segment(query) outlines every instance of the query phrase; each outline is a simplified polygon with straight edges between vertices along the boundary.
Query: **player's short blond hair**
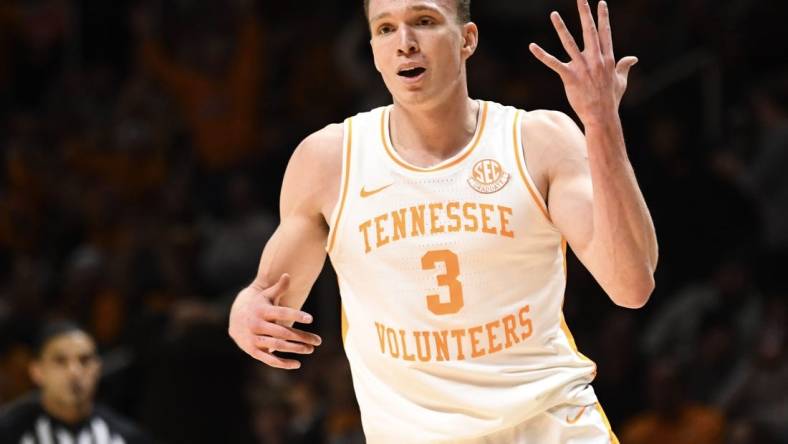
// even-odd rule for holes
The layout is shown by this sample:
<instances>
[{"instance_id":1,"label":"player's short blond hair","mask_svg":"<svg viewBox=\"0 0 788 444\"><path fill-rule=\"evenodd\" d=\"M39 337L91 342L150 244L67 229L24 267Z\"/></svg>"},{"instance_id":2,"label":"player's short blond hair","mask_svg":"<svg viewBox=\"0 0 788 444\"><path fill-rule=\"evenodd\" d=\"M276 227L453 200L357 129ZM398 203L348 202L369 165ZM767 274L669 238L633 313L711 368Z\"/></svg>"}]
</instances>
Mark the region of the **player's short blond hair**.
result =
<instances>
[{"instance_id":1,"label":"player's short blond hair","mask_svg":"<svg viewBox=\"0 0 788 444\"><path fill-rule=\"evenodd\" d=\"M456 0L456 6L457 16L458 22L463 24L471 21L470 8L470 4L471 0ZM370 0L364 0L364 7L365 15L369 20L369 4Z\"/></svg>"}]
</instances>

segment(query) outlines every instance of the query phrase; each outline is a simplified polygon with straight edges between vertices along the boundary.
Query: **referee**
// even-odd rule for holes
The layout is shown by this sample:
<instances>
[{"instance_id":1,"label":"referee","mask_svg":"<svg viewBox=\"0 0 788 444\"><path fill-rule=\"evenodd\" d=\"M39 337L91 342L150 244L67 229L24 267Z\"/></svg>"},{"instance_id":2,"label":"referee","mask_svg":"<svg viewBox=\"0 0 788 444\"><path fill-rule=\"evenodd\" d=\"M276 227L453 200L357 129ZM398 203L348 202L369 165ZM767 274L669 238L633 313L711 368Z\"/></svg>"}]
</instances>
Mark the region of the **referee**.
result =
<instances>
[{"instance_id":1,"label":"referee","mask_svg":"<svg viewBox=\"0 0 788 444\"><path fill-rule=\"evenodd\" d=\"M48 325L42 330L36 345L36 356L30 367L30 376L39 388L38 392L17 401L0 411L0 444L146 444L154 442L136 427L104 407L94 403L94 396L101 369L101 364L94 341L83 329L71 322L60 321Z\"/></svg>"}]
</instances>

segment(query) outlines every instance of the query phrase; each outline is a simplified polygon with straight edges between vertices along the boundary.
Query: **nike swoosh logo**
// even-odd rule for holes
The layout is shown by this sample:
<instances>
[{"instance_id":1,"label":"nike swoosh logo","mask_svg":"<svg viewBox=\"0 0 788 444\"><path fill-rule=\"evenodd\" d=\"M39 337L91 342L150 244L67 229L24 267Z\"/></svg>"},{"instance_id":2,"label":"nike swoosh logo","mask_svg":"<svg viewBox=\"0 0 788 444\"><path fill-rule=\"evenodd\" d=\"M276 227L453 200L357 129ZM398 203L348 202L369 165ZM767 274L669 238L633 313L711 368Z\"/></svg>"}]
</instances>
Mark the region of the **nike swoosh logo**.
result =
<instances>
[{"instance_id":1,"label":"nike swoosh logo","mask_svg":"<svg viewBox=\"0 0 788 444\"><path fill-rule=\"evenodd\" d=\"M378 193L393 185L393 183L389 184L376 189L369 190L369 191L365 190L363 185L361 191L360 189L360 194L361 198L366 198Z\"/></svg>"},{"instance_id":2,"label":"nike swoosh logo","mask_svg":"<svg viewBox=\"0 0 788 444\"><path fill-rule=\"evenodd\" d=\"M569 415L566 416L566 422L569 424L573 424L577 422L585 411L587 407L588 406L583 406L580 410L575 417L570 419Z\"/></svg>"}]
</instances>

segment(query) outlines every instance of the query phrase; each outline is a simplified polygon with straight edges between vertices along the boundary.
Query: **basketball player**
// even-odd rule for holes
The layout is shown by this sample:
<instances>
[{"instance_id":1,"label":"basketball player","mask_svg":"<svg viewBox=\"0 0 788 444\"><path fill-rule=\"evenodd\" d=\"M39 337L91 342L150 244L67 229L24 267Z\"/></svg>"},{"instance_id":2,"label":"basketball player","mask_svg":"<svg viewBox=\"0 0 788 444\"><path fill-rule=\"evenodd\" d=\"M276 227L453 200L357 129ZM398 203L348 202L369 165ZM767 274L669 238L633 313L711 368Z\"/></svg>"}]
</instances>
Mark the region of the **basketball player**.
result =
<instances>
[{"instance_id":1,"label":"basketball player","mask_svg":"<svg viewBox=\"0 0 788 444\"><path fill-rule=\"evenodd\" d=\"M651 294L658 250L653 225L627 157L618 109L634 57L614 60L607 4L599 2L597 28L588 1L578 0L585 48L580 49L555 11L550 17L571 60L563 63L534 44L529 47L534 56L561 76L569 102L585 127L585 134L565 114L549 111L525 111L468 97L465 64L477 47L478 27L469 20L469 0L371 0L366 3L375 65L393 98L393 104L348 118L343 124L331 125L307 137L293 153L282 184L280 226L264 249L256 280L238 294L231 311L229 333L242 350L271 367L298 369L299 362L277 356L274 352L311 353L321 338L293 327L292 323L311 323L312 317L300 309L328 254L338 276L342 299L343 337L366 436L370 443L464 442L514 443L617 443L590 385L596 371L593 363L578 353L561 314L565 283L565 249L567 241L616 305L640 308Z\"/></svg>"}]
</instances>

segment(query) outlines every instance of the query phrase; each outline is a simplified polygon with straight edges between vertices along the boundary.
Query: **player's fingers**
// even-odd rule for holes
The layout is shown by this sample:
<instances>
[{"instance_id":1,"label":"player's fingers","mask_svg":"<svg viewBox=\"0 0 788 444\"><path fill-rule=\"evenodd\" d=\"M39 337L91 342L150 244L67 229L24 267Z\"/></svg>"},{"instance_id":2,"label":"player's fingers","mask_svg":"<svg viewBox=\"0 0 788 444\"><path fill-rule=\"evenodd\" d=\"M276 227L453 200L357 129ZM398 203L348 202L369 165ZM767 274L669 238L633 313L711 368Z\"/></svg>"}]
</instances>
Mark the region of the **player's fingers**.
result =
<instances>
[{"instance_id":1,"label":"player's fingers","mask_svg":"<svg viewBox=\"0 0 788 444\"><path fill-rule=\"evenodd\" d=\"M599 52L599 37L591 8L588 0L578 0L578 7L580 15L584 42L584 50L588 50L594 53Z\"/></svg>"},{"instance_id":2,"label":"player's fingers","mask_svg":"<svg viewBox=\"0 0 788 444\"><path fill-rule=\"evenodd\" d=\"M314 352L314 346L308 344L292 342L267 336L255 336L255 346L270 353L277 351L300 354L310 354Z\"/></svg>"},{"instance_id":3,"label":"player's fingers","mask_svg":"<svg viewBox=\"0 0 788 444\"><path fill-rule=\"evenodd\" d=\"M290 327L282 327L286 332L284 337L289 340L317 346L322 343L322 339L319 335L301 330L296 328Z\"/></svg>"},{"instance_id":4,"label":"player's fingers","mask_svg":"<svg viewBox=\"0 0 788 444\"><path fill-rule=\"evenodd\" d=\"M628 56L623 58L617 63L616 68L616 72L621 75L626 79L632 66L634 66L638 61L637 57L632 56Z\"/></svg>"},{"instance_id":5,"label":"player's fingers","mask_svg":"<svg viewBox=\"0 0 788 444\"><path fill-rule=\"evenodd\" d=\"M283 326L268 322L262 321L256 325L252 332L257 335L264 335L295 342L299 342L316 346L322 344L322 339L318 335L291 327Z\"/></svg>"},{"instance_id":6,"label":"player's fingers","mask_svg":"<svg viewBox=\"0 0 788 444\"><path fill-rule=\"evenodd\" d=\"M603 57L608 61L614 61L614 56L611 27L608 6L605 0L599 2L598 6L599 28L599 41Z\"/></svg>"},{"instance_id":7,"label":"player's fingers","mask_svg":"<svg viewBox=\"0 0 788 444\"><path fill-rule=\"evenodd\" d=\"M566 26L566 25L558 12L553 11L550 16L555 29L564 48L571 59L576 60L583 59L579 48L575 40Z\"/></svg>"},{"instance_id":8,"label":"player's fingers","mask_svg":"<svg viewBox=\"0 0 788 444\"><path fill-rule=\"evenodd\" d=\"M529 49L536 58L551 69L560 75L563 75L565 68L565 64L547 52L534 42L529 45Z\"/></svg>"},{"instance_id":9,"label":"player's fingers","mask_svg":"<svg viewBox=\"0 0 788 444\"><path fill-rule=\"evenodd\" d=\"M272 367L291 370L300 368L300 362L295 360L281 358L277 356L259 349L252 349L249 353L252 357Z\"/></svg>"},{"instance_id":10,"label":"player's fingers","mask_svg":"<svg viewBox=\"0 0 788 444\"><path fill-rule=\"evenodd\" d=\"M303 311L288 307L271 305L267 305L260 308L258 314L263 320L290 323L297 322L307 324L311 323L313 319L311 315Z\"/></svg>"}]
</instances>

